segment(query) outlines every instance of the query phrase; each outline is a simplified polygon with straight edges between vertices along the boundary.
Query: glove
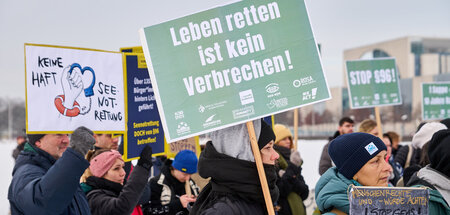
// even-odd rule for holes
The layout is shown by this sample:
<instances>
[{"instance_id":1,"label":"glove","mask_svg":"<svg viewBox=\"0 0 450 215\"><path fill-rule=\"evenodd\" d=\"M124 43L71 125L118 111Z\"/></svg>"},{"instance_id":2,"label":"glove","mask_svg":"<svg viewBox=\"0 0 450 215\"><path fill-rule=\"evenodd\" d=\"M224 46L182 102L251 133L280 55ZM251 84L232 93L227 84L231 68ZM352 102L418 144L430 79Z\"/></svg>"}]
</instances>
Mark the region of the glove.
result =
<instances>
[{"instance_id":1,"label":"glove","mask_svg":"<svg viewBox=\"0 0 450 215\"><path fill-rule=\"evenodd\" d=\"M152 148L148 145L146 145L144 149L141 152L140 157L138 161L137 165L142 167L149 171L150 171L151 168L153 164L152 163Z\"/></svg>"},{"instance_id":2,"label":"glove","mask_svg":"<svg viewBox=\"0 0 450 215\"><path fill-rule=\"evenodd\" d=\"M75 130L71 136L71 141L70 139L69 147L85 156L89 149L93 148L91 147L96 143L95 139L91 130L83 126L76 128Z\"/></svg>"},{"instance_id":3,"label":"glove","mask_svg":"<svg viewBox=\"0 0 450 215\"><path fill-rule=\"evenodd\" d=\"M295 165L298 167L302 165L303 161L301 157L299 152L296 150L294 151L292 151L290 157L290 161Z\"/></svg>"}]
</instances>

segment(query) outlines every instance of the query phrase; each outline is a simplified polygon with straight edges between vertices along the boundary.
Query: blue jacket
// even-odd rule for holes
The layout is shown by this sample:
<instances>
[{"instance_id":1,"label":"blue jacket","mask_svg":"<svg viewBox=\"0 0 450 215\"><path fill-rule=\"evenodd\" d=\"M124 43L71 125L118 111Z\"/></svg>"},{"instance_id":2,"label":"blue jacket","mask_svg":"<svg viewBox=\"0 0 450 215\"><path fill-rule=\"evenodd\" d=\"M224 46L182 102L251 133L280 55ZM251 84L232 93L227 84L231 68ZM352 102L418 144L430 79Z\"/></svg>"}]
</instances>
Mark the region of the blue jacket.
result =
<instances>
[{"instance_id":1,"label":"blue jacket","mask_svg":"<svg viewBox=\"0 0 450 215\"><path fill-rule=\"evenodd\" d=\"M30 144L26 144L25 148L18 157L13 172L13 178L9 188L8 197L11 207L12 214L55 215L90 214L89 206L86 197L79 184L80 178L84 171L89 165L82 155L69 148L63 153L62 157L57 160L46 152Z\"/></svg>"},{"instance_id":2,"label":"blue jacket","mask_svg":"<svg viewBox=\"0 0 450 215\"><path fill-rule=\"evenodd\" d=\"M316 185L315 189L315 193L316 203L318 207L321 212L329 212L334 208L348 214L349 212L349 202L347 194L347 190L350 185L361 186L358 182L348 179L343 175L338 172L336 167L331 167L322 175ZM333 213L325 213L328 214L335 214Z\"/></svg>"}]
</instances>

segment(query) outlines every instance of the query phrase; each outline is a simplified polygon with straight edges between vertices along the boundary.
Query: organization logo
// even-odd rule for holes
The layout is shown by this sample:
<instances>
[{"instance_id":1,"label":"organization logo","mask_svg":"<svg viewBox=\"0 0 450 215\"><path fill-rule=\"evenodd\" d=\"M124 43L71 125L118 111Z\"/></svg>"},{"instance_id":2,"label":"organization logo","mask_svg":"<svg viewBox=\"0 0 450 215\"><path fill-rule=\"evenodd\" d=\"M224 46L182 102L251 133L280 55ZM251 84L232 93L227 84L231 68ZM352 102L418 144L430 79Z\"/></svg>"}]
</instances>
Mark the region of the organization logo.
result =
<instances>
[{"instance_id":1,"label":"organization logo","mask_svg":"<svg viewBox=\"0 0 450 215\"><path fill-rule=\"evenodd\" d=\"M254 97L251 89L250 89L248 90L247 90L239 92L240 99L241 101L241 105L245 105L249 104L254 103Z\"/></svg>"},{"instance_id":2,"label":"organization logo","mask_svg":"<svg viewBox=\"0 0 450 215\"><path fill-rule=\"evenodd\" d=\"M369 144L365 146L365 148L370 155L371 155L378 151L378 149L372 141L370 144L369 142Z\"/></svg>"},{"instance_id":3,"label":"organization logo","mask_svg":"<svg viewBox=\"0 0 450 215\"><path fill-rule=\"evenodd\" d=\"M178 111L173 114L175 114L175 118L176 120L181 119L185 118L184 117L184 112L182 111Z\"/></svg>"},{"instance_id":4,"label":"organization logo","mask_svg":"<svg viewBox=\"0 0 450 215\"><path fill-rule=\"evenodd\" d=\"M190 133L190 128L186 122L180 122L177 127L177 134L180 135L188 133Z\"/></svg>"},{"instance_id":5,"label":"organization logo","mask_svg":"<svg viewBox=\"0 0 450 215\"><path fill-rule=\"evenodd\" d=\"M249 107L245 107L238 109L232 110L233 118L236 119L247 117L248 117L255 114L254 107L252 106L247 106Z\"/></svg>"},{"instance_id":6,"label":"organization logo","mask_svg":"<svg viewBox=\"0 0 450 215\"><path fill-rule=\"evenodd\" d=\"M272 97L281 95L281 93L279 91L279 87L278 83L272 83L268 84L265 88L266 92L268 93L267 97L270 98Z\"/></svg>"},{"instance_id":7,"label":"organization logo","mask_svg":"<svg viewBox=\"0 0 450 215\"><path fill-rule=\"evenodd\" d=\"M288 105L288 99L286 98L281 98L279 99L272 99L267 105L268 108L271 109L276 108L274 107L279 108L280 108L284 107Z\"/></svg>"},{"instance_id":8,"label":"organization logo","mask_svg":"<svg viewBox=\"0 0 450 215\"><path fill-rule=\"evenodd\" d=\"M200 105L198 109L199 112L202 113L204 112L206 108L202 105Z\"/></svg>"},{"instance_id":9,"label":"organization logo","mask_svg":"<svg viewBox=\"0 0 450 215\"><path fill-rule=\"evenodd\" d=\"M214 117L217 115L215 114L212 115L206 119L204 123L203 122L203 127L206 128L214 126L221 124L221 120L220 119L218 120L214 120Z\"/></svg>"},{"instance_id":10,"label":"organization logo","mask_svg":"<svg viewBox=\"0 0 450 215\"><path fill-rule=\"evenodd\" d=\"M306 100L315 99L317 94L317 88L314 88L310 91L306 91L302 93L302 100Z\"/></svg>"},{"instance_id":11,"label":"organization logo","mask_svg":"<svg viewBox=\"0 0 450 215\"><path fill-rule=\"evenodd\" d=\"M304 86L317 82L311 77L313 76L310 76L306 77L294 80L293 82L293 86L296 88L301 87L299 86Z\"/></svg>"}]
</instances>

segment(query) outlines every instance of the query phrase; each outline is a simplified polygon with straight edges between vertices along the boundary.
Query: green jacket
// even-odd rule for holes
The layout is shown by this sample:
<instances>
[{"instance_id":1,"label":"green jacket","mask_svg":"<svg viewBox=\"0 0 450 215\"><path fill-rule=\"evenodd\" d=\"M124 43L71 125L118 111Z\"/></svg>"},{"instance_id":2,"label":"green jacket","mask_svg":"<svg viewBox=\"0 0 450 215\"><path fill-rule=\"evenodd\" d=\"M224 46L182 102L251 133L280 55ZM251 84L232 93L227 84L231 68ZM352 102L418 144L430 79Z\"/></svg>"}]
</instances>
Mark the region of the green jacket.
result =
<instances>
[{"instance_id":1,"label":"green jacket","mask_svg":"<svg viewBox=\"0 0 450 215\"><path fill-rule=\"evenodd\" d=\"M347 194L350 185L361 186L358 182L348 179L343 175L338 172L336 167L331 167L322 175L316 185L315 189L315 193L316 203L318 207L321 212L329 212L327 214L335 214L330 212L333 208L337 209L348 214L350 205Z\"/></svg>"}]
</instances>

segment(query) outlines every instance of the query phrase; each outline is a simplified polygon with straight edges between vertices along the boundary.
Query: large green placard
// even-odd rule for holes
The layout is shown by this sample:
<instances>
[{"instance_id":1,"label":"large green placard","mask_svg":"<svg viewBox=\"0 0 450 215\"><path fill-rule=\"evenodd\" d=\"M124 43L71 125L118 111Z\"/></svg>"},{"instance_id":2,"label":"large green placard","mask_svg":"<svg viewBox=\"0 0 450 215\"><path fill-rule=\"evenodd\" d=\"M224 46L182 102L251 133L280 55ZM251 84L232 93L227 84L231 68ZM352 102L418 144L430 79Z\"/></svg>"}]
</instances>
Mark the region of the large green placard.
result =
<instances>
[{"instance_id":1,"label":"large green placard","mask_svg":"<svg viewBox=\"0 0 450 215\"><path fill-rule=\"evenodd\" d=\"M299 0L259 1L254 0L237 2L145 28L140 30L142 44L162 121L166 137L169 142L205 133L299 107L329 99L330 95L304 2Z\"/></svg>"},{"instance_id":2,"label":"large green placard","mask_svg":"<svg viewBox=\"0 0 450 215\"><path fill-rule=\"evenodd\" d=\"M399 84L399 79L394 58L377 58L379 59L346 61L347 75L347 80L350 100L352 109L363 108L391 105L397 105L402 103L402 101Z\"/></svg>"},{"instance_id":3,"label":"large green placard","mask_svg":"<svg viewBox=\"0 0 450 215\"><path fill-rule=\"evenodd\" d=\"M450 82L440 82L438 83L422 83L422 114L423 120L429 120L450 118Z\"/></svg>"}]
</instances>

